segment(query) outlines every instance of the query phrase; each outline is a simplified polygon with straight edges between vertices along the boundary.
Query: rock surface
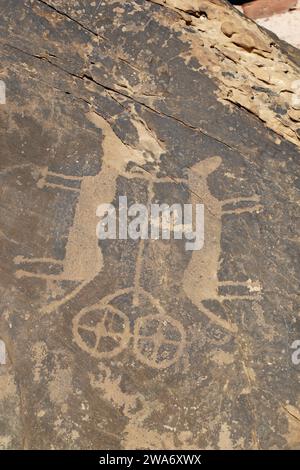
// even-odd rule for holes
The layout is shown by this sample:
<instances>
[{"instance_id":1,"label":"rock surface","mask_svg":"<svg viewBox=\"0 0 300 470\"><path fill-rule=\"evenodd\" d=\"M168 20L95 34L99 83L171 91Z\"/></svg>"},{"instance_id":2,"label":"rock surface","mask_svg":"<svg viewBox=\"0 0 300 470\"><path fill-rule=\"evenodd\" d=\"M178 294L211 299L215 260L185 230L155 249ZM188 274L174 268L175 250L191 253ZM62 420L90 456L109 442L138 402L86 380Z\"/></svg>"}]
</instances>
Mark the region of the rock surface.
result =
<instances>
[{"instance_id":1,"label":"rock surface","mask_svg":"<svg viewBox=\"0 0 300 470\"><path fill-rule=\"evenodd\" d=\"M6 85L6 102L0 105L1 132L0 169L0 338L6 345L7 363L0 365L0 448L51 449L262 449L300 448L300 414L299 365L293 364L291 344L300 338L299 308L299 193L299 150L300 108L299 53L275 43L273 38L221 0L113 1L17 0L1 3L1 79ZM205 205L205 245L201 251L185 251L184 240L96 240L96 207L103 202L116 202L119 195L127 195L129 202L197 202Z\"/></svg>"}]
</instances>

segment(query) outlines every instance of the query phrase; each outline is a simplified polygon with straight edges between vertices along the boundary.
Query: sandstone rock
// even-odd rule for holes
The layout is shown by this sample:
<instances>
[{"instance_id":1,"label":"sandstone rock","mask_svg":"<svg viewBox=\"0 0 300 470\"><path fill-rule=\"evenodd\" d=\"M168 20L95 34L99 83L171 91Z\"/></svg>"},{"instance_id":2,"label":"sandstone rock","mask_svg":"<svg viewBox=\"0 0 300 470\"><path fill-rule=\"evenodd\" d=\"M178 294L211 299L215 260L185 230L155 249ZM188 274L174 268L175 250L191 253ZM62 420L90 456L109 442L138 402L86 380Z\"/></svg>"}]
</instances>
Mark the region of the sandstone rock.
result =
<instances>
[{"instance_id":1,"label":"sandstone rock","mask_svg":"<svg viewBox=\"0 0 300 470\"><path fill-rule=\"evenodd\" d=\"M283 44L269 45L275 40L222 1L104 1L100 2L55 0L40 1L16 0L1 6L0 30L2 54L0 112L1 127L0 188L0 336L8 347L9 363L0 365L0 446L4 448L49 449L292 449L300 445L298 412L300 406L299 365L292 358L299 335L299 235L298 231L299 139L298 105L299 51L286 51ZM99 240L96 235L99 204L118 204L120 196L126 196L129 204L204 204L204 245L200 250L186 251L185 239L135 239Z\"/></svg>"},{"instance_id":2,"label":"sandstone rock","mask_svg":"<svg viewBox=\"0 0 300 470\"><path fill-rule=\"evenodd\" d=\"M221 30L226 36L231 37L235 32L236 34L236 26L233 22L227 21L225 21L221 26Z\"/></svg>"},{"instance_id":3,"label":"sandstone rock","mask_svg":"<svg viewBox=\"0 0 300 470\"><path fill-rule=\"evenodd\" d=\"M300 121L300 110L289 109L288 113L290 117L293 121Z\"/></svg>"}]
</instances>

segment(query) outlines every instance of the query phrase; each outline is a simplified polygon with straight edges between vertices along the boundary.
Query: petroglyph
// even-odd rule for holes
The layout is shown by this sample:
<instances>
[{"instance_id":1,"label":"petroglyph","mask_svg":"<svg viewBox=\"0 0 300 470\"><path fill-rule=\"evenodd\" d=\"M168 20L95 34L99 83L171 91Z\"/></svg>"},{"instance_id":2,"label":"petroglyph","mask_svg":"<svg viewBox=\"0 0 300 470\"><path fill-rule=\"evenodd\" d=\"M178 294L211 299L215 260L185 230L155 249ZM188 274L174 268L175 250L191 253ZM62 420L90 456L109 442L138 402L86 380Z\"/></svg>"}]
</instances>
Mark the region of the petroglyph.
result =
<instances>
[{"instance_id":1,"label":"petroglyph","mask_svg":"<svg viewBox=\"0 0 300 470\"><path fill-rule=\"evenodd\" d=\"M76 315L73 321L73 332L75 340L81 348L95 358L102 359L113 357L119 354L129 344L130 338L133 338L133 352L140 362L155 369L164 369L177 362L183 353L186 342L186 335L183 327L180 322L167 315L157 299L153 298L149 293L140 288L139 295L150 301L157 314L143 316L137 319L132 332L130 330L129 319L123 312L109 303L125 294L135 293L135 287L119 290L101 300L98 304L84 309Z\"/></svg>"},{"instance_id":2,"label":"petroglyph","mask_svg":"<svg viewBox=\"0 0 300 470\"><path fill-rule=\"evenodd\" d=\"M58 274L39 274L23 269L16 272L18 278L26 277L62 281L76 281L80 284L62 300L56 301L44 308L45 312L51 312L72 298L102 270L103 264L103 257L95 232L98 220L96 216L96 210L99 204L112 202L116 192L116 180L119 175L124 175L128 178L135 177L140 174L140 170L130 172L126 172L126 166L130 161L140 165L144 164L149 158L158 160L162 151L161 147L147 129L137 120L135 124L140 140L139 149L129 148L118 138L107 121L96 113L90 112L87 117L103 133L103 154L101 171L95 176L88 176L80 178L62 175L43 169L41 179L38 184L39 188L47 187L66 190L71 188L65 184L47 183L47 177L59 176L61 180L71 181L78 180L80 184L79 195L72 227L70 228L64 261L48 259L16 257L15 264L25 264L30 265L36 263L55 264L62 265L62 272ZM144 171L143 178L152 177Z\"/></svg>"},{"instance_id":3,"label":"petroglyph","mask_svg":"<svg viewBox=\"0 0 300 470\"><path fill-rule=\"evenodd\" d=\"M101 364L98 365L99 374L89 374L90 382L92 387L101 391L105 399L111 403L129 419L122 433L122 443L125 449L197 449L199 445L192 432L172 430L160 432L149 429L145 422L155 410L161 409L161 404L158 400L147 401L141 393L127 393L123 391L121 386L122 380L122 375L114 377L110 368Z\"/></svg>"},{"instance_id":4,"label":"petroglyph","mask_svg":"<svg viewBox=\"0 0 300 470\"><path fill-rule=\"evenodd\" d=\"M163 313L159 315L148 315L137 320L134 333L134 351L139 360L150 367L162 369L168 367L177 361L183 352L186 343L185 336L185 332L183 327L178 321Z\"/></svg>"},{"instance_id":5,"label":"petroglyph","mask_svg":"<svg viewBox=\"0 0 300 470\"><path fill-rule=\"evenodd\" d=\"M153 308L158 310L158 315L141 316L135 323L133 338L133 350L135 354L142 363L156 369L169 367L177 361L183 353L186 341L185 332L181 324L167 315L157 299L140 287L140 278L143 267L143 257L145 242L141 239L136 262L136 266L134 284L132 288L118 291L104 299L98 304L79 313L75 318L73 331L76 341L81 348L95 357L100 358L111 357L121 352L129 342L130 337L128 322L123 312L112 308L110 313L122 319L122 329L110 331L105 323L108 315L103 313L105 309L111 309L109 302L120 295L133 292L133 306L139 306L139 296L145 296L149 298ZM217 200L210 192L207 182L207 177L219 167L222 161L220 157L211 157L194 165L188 172L188 184L192 197L192 202L201 199L206 209L205 229L206 235L204 250L196 251L184 273L183 280L184 290L191 301L199 308L199 312L204 314L213 322L233 333L237 331L236 326L218 316L202 303L206 300L234 300L239 299L256 300L257 296L253 295L248 282L236 283L230 281L219 283L218 278L219 261L221 253L220 245L223 214L240 215L244 213L259 212L262 208L256 195L247 197L232 198L222 201ZM249 295L220 295L218 290L221 285L238 286L243 286L249 289ZM83 326L79 323L82 317L95 310L102 311L101 317L95 325ZM115 343L109 351L99 351L100 339L106 337ZM80 329L94 334L93 346L87 346L87 342L83 340ZM171 326L180 336L176 339L167 339L164 330L167 325ZM148 202L150 204L153 196L153 182L149 181ZM145 332L151 323L155 325L152 332ZM239 203L250 203L249 207L239 207ZM229 205L232 209L226 209Z\"/></svg>"},{"instance_id":6,"label":"petroglyph","mask_svg":"<svg viewBox=\"0 0 300 470\"><path fill-rule=\"evenodd\" d=\"M10 106L1 106L1 183L0 278L1 305L0 338L6 341L6 364L0 365L1 448L56 449L213 449L294 448L299 446L299 411L298 369L290 346L298 336L297 305L297 192L300 109L299 70L289 59L299 62L300 55L234 12L224 0L173 0L118 2L95 2L35 2L21 2L6 2L0 25L3 36L3 65ZM97 239L97 208L102 202L115 205L123 194L131 204L202 204L204 208L204 247L193 253L185 249L184 239L175 239L175 227L169 239Z\"/></svg>"},{"instance_id":7,"label":"petroglyph","mask_svg":"<svg viewBox=\"0 0 300 470\"><path fill-rule=\"evenodd\" d=\"M129 319L123 312L109 304L106 298L97 305L83 309L74 319L73 324L73 334L78 345L84 350L94 357L99 359L112 357L120 353L126 346L130 338Z\"/></svg>"},{"instance_id":8,"label":"petroglyph","mask_svg":"<svg viewBox=\"0 0 300 470\"><path fill-rule=\"evenodd\" d=\"M191 191L191 196L193 204L199 199L204 203L205 209L205 239L204 248L200 251L194 251L188 266L184 273L183 280L183 284L185 292L192 302L199 308L200 312L205 314L210 320L218 324L222 327L232 332L236 332L236 326L219 317L203 305L203 300L217 300L221 302L224 300L234 300L239 299L256 300L255 296L248 295L242 296L221 296L218 291L220 284L218 280L219 263L221 255L221 244L222 216L225 214L233 214L239 215L245 213L257 212L261 211L262 207L259 203L259 199L256 195L247 197L241 197L220 201L213 196L210 191L207 182L207 178L209 174L217 170L222 161L220 157L212 157L196 164L188 171L189 187ZM248 202L253 205L249 207L234 207L231 209L224 209L224 206L238 204L241 202ZM235 286L242 285L227 280L227 284Z\"/></svg>"},{"instance_id":9,"label":"petroglyph","mask_svg":"<svg viewBox=\"0 0 300 470\"><path fill-rule=\"evenodd\" d=\"M128 147L118 138L107 121L96 113L90 112L88 117L103 134L103 157L101 170L98 175L79 178L80 184L80 192L73 224L70 230L64 260L16 257L15 261L18 265L41 263L46 263L63 268L61 274L36 274L30 271L20 270L15 274L19 277L37 277L47 281L60 280L77 281L78 285L69 294L45 307L45 312L51 312L73 298L100 273L103 267L103 256L95 232L97 224L96 211L98 204L112 202L116 194L116 181L119 175L129 179L133 177L148 181L148 205L154 197L154 182L170 182L169 178L160 178L139 168L135 171L126 171L127 164L131 161L141 166L148 158L159 163L162 147L150 132L145 123L135 118L134 122L139 136L139 142L134 149ZM108 302L126 292L124 291L117 291L91 307L87 306L74 318L73 331L77 344L92 356L98 359L113 357L121 352L128 344L133 335L133 351L142 363L154 368L166 368L177 362L183 352L186 340L184 329L180 323L168 315L157 300L140 286L140 279L143 267L145 241L140 239L136 264L134 285L125 291L133 293L133 307L139 306L139 296L147 297L158 312L158 316L142 316L136 323L133 333L130 332L128 317ZM204 300L215 300L219 301L240 299L257 300L256 291L252 291L247 283L218 282L218 274L221 251L220 245L223 215L241 215L245 213L259 212L262 208L256 195L233 198L220 201L211 194L207 181L208 176L220 167L222 160L219 156L213 156L197 163L187 170L187 180L180 178L171 180L174 185L187 184L191 195L192 204L201 201L205 208L205 243L203 249L194 252L187 268L183 274L183 285L185 293L202 314L206 315L211 321L232 333L236 332L236 326L219 316L204 305ZM229 295L219 293L219 288L224 285L248 287L249 295ZM164 331L166 325L177 332L180 337L167 339ZM47 177L65 177L53 172L44 173L40 187L46 186ZM143 331L151 322L155 324L154 332L148 336ZM75 181L76 177L66 177L67 181Z\"/></svg>"},{"instance_id":10,"label":"petroglyph","mask_svg":"<svg viewBox=\"0 0 300 470\"><path fill-rule=\"evenodd\" d=\"M92 387L95 388L101 389L106 399L110 401L120 409L123 409L124 414L127 418L137 414L140 418L140 422L144 420L149 416L150 411L147 406L143 395L139 393L130 394L122 391L120 385L122 377L121 376L113 377L111 369L103 364L99 363L98 368L99 372L97 375L89 374L90 382Z\"/></svg>"}]
</instances>

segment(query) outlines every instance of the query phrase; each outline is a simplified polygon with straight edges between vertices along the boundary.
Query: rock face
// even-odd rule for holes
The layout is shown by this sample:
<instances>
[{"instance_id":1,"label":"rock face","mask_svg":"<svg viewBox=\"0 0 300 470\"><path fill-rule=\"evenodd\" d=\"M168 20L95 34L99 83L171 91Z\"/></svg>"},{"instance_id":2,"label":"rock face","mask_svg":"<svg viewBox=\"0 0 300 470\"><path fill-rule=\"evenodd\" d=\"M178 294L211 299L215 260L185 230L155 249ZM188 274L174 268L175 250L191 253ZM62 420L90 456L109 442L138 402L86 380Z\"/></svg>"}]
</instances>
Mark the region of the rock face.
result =
<instances>
[{"instance_id":1,"label":"rock face","mask_svg":"<svg viewBox=\"0 0 300 470\"><path fill-rule=\"evenodd\" d=\"M276 41L221 0L113 1L13 1L1 3L2 90L6 94L0 105L1 126L0 191L0 338L6 346L6 364L0 364L0 447L35 449L176 449L221 448L232 449L284 449L300 447L300 400L298 355L293 348L300 337L297 303L299 288L298 199L300 106L299 55L291 49L285 50ZM201 251L185 251L185 240L97 240L96 232L98 204L117 203L119 195L128 197L128 203L203 203L205 214L205 241Z\"/></svg>"}]
</instances>

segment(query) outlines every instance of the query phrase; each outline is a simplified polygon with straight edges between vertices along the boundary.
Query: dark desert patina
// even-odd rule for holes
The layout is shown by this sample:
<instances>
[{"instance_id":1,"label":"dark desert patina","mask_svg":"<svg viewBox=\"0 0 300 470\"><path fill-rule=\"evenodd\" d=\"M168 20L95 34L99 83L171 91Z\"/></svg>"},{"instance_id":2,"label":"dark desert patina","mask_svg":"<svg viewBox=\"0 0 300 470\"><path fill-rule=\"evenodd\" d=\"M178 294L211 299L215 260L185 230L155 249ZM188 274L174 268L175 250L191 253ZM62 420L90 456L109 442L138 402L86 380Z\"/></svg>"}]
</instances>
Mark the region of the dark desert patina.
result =
<instances>
[{"instance_id":1,"label":"dark desert patina","mask_svg":"<svg viewBox=\"0 0 300 470\"><path fill-rule=\"evenodd\" d=\"M0 79L5 85L5 102L0 104L1 133L0 164L0 338L6 347L6 364L0 364L0 449L294 449L300 447L300 413L299 366L292 362L292 343L300 338L299 307L299 176L300 98L299 51L279 42L223 1L153 0L112 1L12 1L0 3L1 59ZM97 206L102 203L116 204L120 195L128 197L128 203L203 203L205 210L205 246L199 251L185 251L185 240L97 240Z\"/></svg>"}]
</instances>

